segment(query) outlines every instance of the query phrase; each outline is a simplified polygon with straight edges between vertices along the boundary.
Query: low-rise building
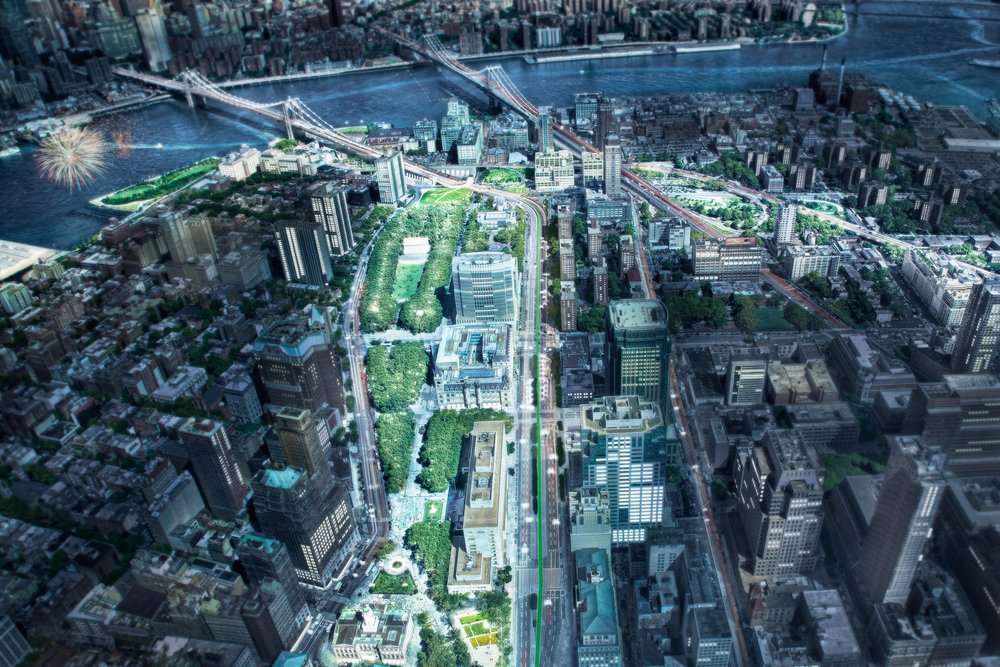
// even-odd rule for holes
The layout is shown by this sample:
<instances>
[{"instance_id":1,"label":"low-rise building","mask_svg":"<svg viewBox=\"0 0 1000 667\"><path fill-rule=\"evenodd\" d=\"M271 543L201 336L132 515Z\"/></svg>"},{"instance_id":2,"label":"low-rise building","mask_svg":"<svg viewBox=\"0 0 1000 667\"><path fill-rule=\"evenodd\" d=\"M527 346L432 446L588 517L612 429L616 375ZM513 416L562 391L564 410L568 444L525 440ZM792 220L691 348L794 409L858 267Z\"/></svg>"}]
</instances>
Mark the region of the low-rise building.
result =
<instances>
[{"instance_id":1,"label":"low-rise building","mask_svg":"<svg viewBox=\"0 0 1000 667\"><path fill-rule=\"evenodd\" d=\"M791 281L795 281L808 274L814 273L827 277L836 277L840 264L840 253L831 247L822 245L810 246L788 245L785 249L783 257L783 266L786 277Z\"/></svg>"},{"instance_id":2,"label":"low-rise building","mask_svg":"<svg viewBox=\"0 0 1000 667\"><path fill-rule=\"evenodd\" d=\"M574 552L576 568L574 594L578 616L577 657L579 667L620 667L622 663L622 650L619 625L617 616L615 591L611 576L611 558L605 549L582 549Z\"/></svg>"},{"instance_id":3,"label":"low-rise building","mask_svg":"<svg viewBox=\"0 0 1000 667\"><path fill-rule=\"evenodd\" d=\"M957 327L961 324L972 289L981 279L976 273L963 267L952 258L941 253L910 249L905 252L901 269L903 277L919 299L928 309L933 319L939 324L949 327Z\"/></svg>"},{"instance_id":4,"label":"low-rise building","mask_svg":"<svg viewBox=\"0 0 1000 667\"><path fill-rule=\"evenodd\" d=\"M468 453L465 496L461 524L461 546L452 545L447 586L449 592L457 594L491 589L495 572L504 565L507 487L505 426L502 421L490 422L476 422L465 443Z\"/></svg>"},{"instance_id":5,"label":"low-rise building","mask_svg":"<svg viewBox=\"0 0 1000 667\"><path fill-rule=\"evenodd\" d=\"M260 165L261 157L260 151L255 148L244 146L240 151L229 153L220 160L218 166L219 174L236 181L243 181L257 172Z\"/></svg>"},{"instance_id":6,"label":"low-rise building","mask_svg":"<svg viewBox=\"0 0 1000 667\"><path fill-rule=\"evenodd\" d=\"M329 646L338 664L380 663L388 665L405 665L407 658L407 652L413 631L412 619L409 613L399 610L392 609L385 605L373 604L358 608L348 608L341 613L331 633Z\"/></svg>"},{"instance_id":7,"label":"low-rise building","mask_svg":"<svg viewBox=\"0 0 1000 667\"><path fill-rule=\"evenodd\" d=\"M434 385L439 409L492 408L505 411L513 407L513 348L512 327L508 324L460 324L443 327L442 337L435 355L434 374Z\"/></svg>"},{"instance_id":8,"label":"low-rise building","mask_svg":"<svg viewBox=\"0 0 1000 667\"><path fill-rule=\"evenodd\" d=\"M566 150L560 150L535 155L535 189L540 192L549 192L560 191L573 186L575 181L574 172L574 163L572 154Z\"/></svg>"},{"instance_id":9,"label":"low-rise building","mask_svg":"<svg viewBox=\"0 0 1000 667\"><path fill-rule=\"evenodd\" d=\"M754 237L728 237L723 239L707 239L698 241L692 244L692 262L694 275L699 279L714 280L759 280L763 259L763 248L758 245Z\"/></svg>"}]
</instances>

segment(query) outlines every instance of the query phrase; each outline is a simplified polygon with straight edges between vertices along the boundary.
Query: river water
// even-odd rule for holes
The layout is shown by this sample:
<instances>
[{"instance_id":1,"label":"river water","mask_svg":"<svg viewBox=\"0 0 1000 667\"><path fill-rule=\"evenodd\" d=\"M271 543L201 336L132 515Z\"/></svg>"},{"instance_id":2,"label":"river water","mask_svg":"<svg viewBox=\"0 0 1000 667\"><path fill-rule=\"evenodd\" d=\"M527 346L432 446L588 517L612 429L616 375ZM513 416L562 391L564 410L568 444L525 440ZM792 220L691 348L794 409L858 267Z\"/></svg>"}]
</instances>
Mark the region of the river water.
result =
<instances>
[{"instance_id":1,"label":"river water","mask_svg":"<svg viewBox=\"0 0 1000 667\"><path fill-rule=\"evenodd\" d=\"M97 122L94 126L108 134L123 131L130 137L128 155L110 154L107 173L84 191L69 191L39 178L33 156L27 149L17 156L0 159L0 200L6 204L0 223L0 238L49 247L67 248L98 230L106 221L88 210L88 200L145 178L247 144L262 146L283 130L259 124L251 115L208 109L191 110L179 101L168 101ZM1000 44L1000 7L976 4L964 5L918 1L864 4L864 11L878 12L849 19L849 32L829 45L828 67L837 67L844 57L850 70L864 73L872 80L931 103L968 105L977 116L985 116L984 98L1000 96L1000 70L971 66L968 61L976 57L995 58ZM785 85L805 85L809 72L819 66L821 45L774 45L729 51L566 62L532 65L517 57L499 61L524 95L538 105L569 106L575 92L602 91L619 96L698 92L730 92ZM357 73L304 82L239 89L235 93L261 102L297 97L334 126L378 121L406 125L419 118L442 116L449 92L469 92L456 77L425 66L373 73ZM901 10L914 16L893 15Z\"/></svg>"}]
</instances>

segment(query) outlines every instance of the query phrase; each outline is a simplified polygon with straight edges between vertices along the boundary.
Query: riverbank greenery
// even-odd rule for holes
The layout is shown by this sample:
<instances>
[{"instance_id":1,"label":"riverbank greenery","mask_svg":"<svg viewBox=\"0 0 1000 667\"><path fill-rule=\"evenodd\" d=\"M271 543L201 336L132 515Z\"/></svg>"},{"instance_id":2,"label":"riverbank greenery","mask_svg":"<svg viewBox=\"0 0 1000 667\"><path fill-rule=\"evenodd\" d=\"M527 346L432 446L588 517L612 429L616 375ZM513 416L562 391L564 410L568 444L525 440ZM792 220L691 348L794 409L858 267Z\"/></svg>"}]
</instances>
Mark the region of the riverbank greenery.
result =
<instances>
[{"instance_id":1,"label":"riverbank greenery","mask_svg":"<svg viewBox=\"0 0 1000 667\"><path fill-rule=\"evenodd\" d=\"M415 420L412 412L407 410L402 412L382 413L377 419L375 427L378 449L382 470L386 480L386 491L390 493L398 493L404 488L407 478L415 431Z\"/></svg>"},{"instance_id":2,"label":"riverbank greenery","mask_svg":"<svg viewBox=\"0 0 1000 667\"><path fill-rule=\"evenodd\" d=\"M361 305L361 325L364 332L373 333L387 330L397 322L397 302L394 292L396 268L404 237L423 236L429 239L431 250L416 290L398 313L399 324L413 332L422 333L433 331L440 323L442 315L441 297L450 278L451 260L456 248L458 234L464 221L466 206L460 203L421 206L407 208L385 222L371 253L365 278L365 290Z\"/></svg>"},{"instance_id":3,"label":"riverbank greenery","mask_svg":"<svg viewBox=\"0 0 1000 667\"><path fill-rule=\"evenodd\" d=\"M490 409L478 409L457 410L447 410L437 411L431 418L427 425L425 442L420 453L420 462L424 467L416 479L427 490L437 492L447 490L458 473L463 437L471 432L475 421L504 421L507 434L513 430L513 419L505 413Z\"/></svg>"},{"instance_id":4,"label":"riverbank greenery","mask_svg":"<svg viewBox=\"0 0 1000 667\"><path fill-rule=\"evenodd\" d=\"M157 198L171 193L193 182L207 173L215 169L219 161L217 158L209 158L188 166L167 172L156 177L146 180L107 196L102 199L102 203L113 206L122 205Z\"/></svg>"},{"instance_id":5,"label":"riverbank greenery","mask_svg":"<svg viewBox=\"0 0 1000 667\"><path fill-rule=\"evenodd\" d=\"M390 350L383 346L377 345L370 348L365 359L369 388L374 406L380 411L395 411L403 409L415 402L426 379L429 356L422 343L418 341L396 343Z\"/></svg>"}]
</instances>

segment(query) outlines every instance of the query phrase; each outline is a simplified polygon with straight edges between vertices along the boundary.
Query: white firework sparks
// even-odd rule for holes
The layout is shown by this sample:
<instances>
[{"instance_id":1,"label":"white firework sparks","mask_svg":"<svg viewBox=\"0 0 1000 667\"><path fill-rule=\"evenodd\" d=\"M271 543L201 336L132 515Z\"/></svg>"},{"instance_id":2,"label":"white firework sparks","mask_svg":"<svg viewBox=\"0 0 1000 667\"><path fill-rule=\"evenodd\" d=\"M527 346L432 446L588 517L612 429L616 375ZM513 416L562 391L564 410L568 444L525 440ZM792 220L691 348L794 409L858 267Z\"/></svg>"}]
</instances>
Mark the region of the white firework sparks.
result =
<instances>
[{"instance_id":1,"label":"white firework sparks","mask_svg":"<svg viewBox=\"0 0 1000 667\"><path fill-rule=\"evenodd\" d=\"M58 184L72 189L83 188L105 173L106 167L105 153L107 146L101 135L85 128L67 128L41 142L41 146L37 159L42 176Z\"/></svg>"}]
</instances>

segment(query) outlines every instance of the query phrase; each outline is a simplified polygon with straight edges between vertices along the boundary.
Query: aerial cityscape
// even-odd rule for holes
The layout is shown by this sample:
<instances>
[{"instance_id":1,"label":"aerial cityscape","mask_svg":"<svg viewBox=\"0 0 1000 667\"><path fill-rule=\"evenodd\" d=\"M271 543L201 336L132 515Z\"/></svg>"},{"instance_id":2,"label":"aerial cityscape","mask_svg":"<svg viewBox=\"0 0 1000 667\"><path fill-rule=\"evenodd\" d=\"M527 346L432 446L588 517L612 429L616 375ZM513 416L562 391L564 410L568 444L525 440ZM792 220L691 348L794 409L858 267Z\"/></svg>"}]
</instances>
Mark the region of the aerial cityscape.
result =
<instances>
[{"instance_id":1,"label":"aerial cityscape","mask_svg":"<svg viewBox=\"0 0 1000 667\"><path fill-rule=\"evenodd\" d=\"M390 665L421 667L653 667L1000 666L1000 4L995 0L701 0L403 0L0 0L0 480L0 667L316 667Z\"/></svg>"}]
</instances>

